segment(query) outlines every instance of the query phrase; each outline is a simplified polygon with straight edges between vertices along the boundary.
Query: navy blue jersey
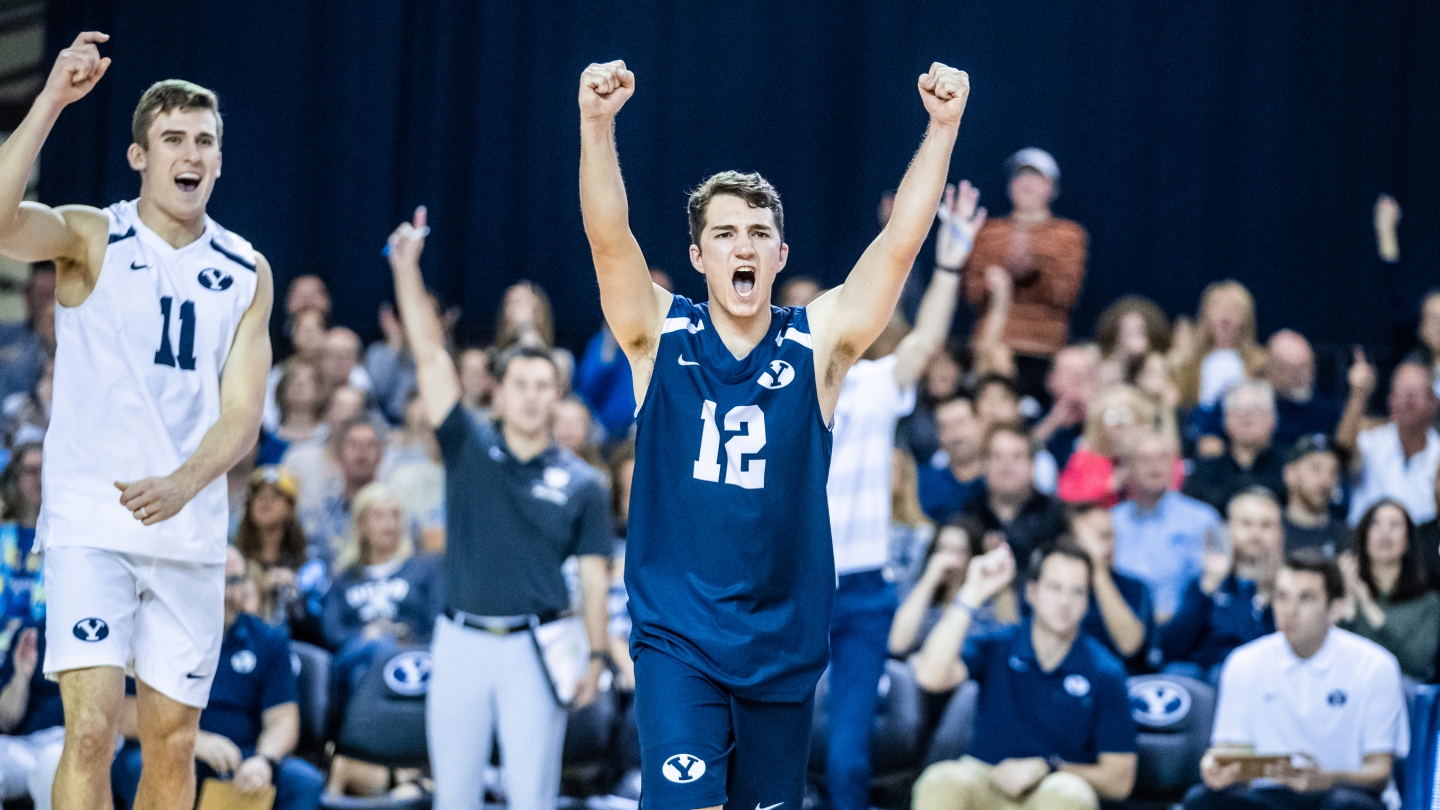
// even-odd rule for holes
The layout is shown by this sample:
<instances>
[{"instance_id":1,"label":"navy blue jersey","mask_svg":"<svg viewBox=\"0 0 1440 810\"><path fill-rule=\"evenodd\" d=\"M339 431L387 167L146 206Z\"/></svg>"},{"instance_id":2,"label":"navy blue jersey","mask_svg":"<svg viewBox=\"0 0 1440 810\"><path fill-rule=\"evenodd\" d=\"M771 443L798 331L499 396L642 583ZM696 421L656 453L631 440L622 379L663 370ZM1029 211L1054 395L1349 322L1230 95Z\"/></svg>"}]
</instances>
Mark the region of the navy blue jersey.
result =
<instances>
[{"instance_id":1,"label":"navy blue jersey","mask_svg":"<svg viewBox=\"0 0 1440 810\"><path fill-rule=\"evenodd\" d=\"M832 437L820 410L806 310L773 307L769 332L745 359L736 360L715 331L708 307L676 295L666 320L648 390L637 417L636 453L627 538L626 578L633 622L632 652L653 647L689 664L743 698L805 700L826 665L835 576L826 490Z\"/></svg>"}]
</instances>

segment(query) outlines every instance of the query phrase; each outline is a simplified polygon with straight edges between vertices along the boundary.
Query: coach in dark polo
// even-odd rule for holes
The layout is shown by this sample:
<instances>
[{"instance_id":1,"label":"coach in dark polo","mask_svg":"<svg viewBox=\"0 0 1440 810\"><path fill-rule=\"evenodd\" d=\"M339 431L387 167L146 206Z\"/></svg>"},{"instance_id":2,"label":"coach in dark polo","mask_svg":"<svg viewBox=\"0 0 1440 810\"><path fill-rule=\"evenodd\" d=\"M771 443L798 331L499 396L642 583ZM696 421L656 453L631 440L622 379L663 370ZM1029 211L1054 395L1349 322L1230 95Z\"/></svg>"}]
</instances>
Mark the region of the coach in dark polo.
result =
<instances>
[{"instance_id":1,"label":"coach in dark polo","mask_svg":"<svg viewBox=\"0 0 1440 810\"><path fill-rule=\"evenodd\" d=\"M492 740L498 732L508 803L512 810L551 810L557 803L566 711L556 695L574 689L574 706L590 702L606 664L608 561L613 535L607 487L598 472L555 443L550 429L560 397L559 371L547 350L526 346L514 347L498 357L492 374L500 382L493 401L494 422L476 420L462 405L459 375L445 348L438 312L423 288L418 263L425 233L423 208L412 223L403 224L390 238L390 257L401 319L415 359L420 397L436 432L446 471L446 612L437 622L432 644L433 666L427 693L427 728L437 810L480 810ZM585 630L592 653L587 669L582 645L576 667L583 675L547 672L533 627L547 624L551 633L570 609L570 598L560 567L569 556L578 556L583 593Z\"/></svg>"}]
</instances>

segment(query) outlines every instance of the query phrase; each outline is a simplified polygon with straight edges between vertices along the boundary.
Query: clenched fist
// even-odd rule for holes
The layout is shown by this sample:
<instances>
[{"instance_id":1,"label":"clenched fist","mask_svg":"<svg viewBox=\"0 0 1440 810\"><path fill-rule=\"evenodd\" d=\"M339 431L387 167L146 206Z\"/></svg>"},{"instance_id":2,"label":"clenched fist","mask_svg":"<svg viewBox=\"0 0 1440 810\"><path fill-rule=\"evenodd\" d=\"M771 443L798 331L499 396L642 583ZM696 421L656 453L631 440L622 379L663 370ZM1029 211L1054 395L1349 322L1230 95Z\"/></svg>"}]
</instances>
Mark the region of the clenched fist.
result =
<instances>
[{"instance_id":1,"label":"clenched fist","mask_svg":"<svg viewBox=\"0 0 1440 810\"><path fill-rule=\"evenodd\" d=\"M41 95L63 106L79 100L89 93L107 70L111 62L109 57L102 58L99 54L97 43L106 42L109 38L108 34L92 31L79 34L71 46L60 52L43 89Z\"/></svg>"},{"instance_id":2,"label":"clenched fist","mask_svg":"<svg viewBox=\"0 0 1440 810\"><path fill-rule=\"evenodd\" d=\"M579 102L582 118L591 119L600 119L614 116L631 96L635 88L635 74L627 69L623 61L618 60L602 64L593 63L586 68L580 79Z\"/></svg>"},{"instance_id":3,"label":"clenched fist","mask_svg":"<svg viewBox=\"0 0 1440 810\"><path fill-rule=\"evenodd\" d=\"M947 127L957 127L963 114L970 90L968 74L935 61L927 73L920 76L918 82L918 88L927 111L935 123Z\"/></svg>"}]
</instances>

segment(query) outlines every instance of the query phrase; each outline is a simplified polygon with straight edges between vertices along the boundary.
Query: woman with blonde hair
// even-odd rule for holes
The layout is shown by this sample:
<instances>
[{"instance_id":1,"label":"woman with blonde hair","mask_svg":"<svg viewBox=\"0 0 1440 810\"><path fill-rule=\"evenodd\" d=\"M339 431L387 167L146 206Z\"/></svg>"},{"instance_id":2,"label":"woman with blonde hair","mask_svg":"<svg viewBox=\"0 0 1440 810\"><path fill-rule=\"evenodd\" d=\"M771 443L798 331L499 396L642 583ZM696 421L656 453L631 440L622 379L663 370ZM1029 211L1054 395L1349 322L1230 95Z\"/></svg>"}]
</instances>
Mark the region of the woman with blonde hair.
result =
<instances>
[{"instance_id":1,"label":"woman with blonde hair","mask_svg":"<svg viewBox=\"0 0 1440 810\"><path fill-rule=\"evenodd\" d=\"M1176 379L1182 407L1213 407L1229 387L1240 380L1253 377L1264 364L1267 355L1256 339L1256 321L1254 299L1246 287L1233 279L1211 283L1202 294L1196 334L1191 339L1177 343L1189 342L1189 347L1181 346L1181 355L1177 359Z\"/></svg>"},{"instance_id":2,"label":"woman with blonde hair","mask_svg":"<svg viewBox=\"0 0 1440 810\"><path fill-rule=\"evenodd\" d=\"M1056 495L1066 503L1098 502L1110 507L1123 499L1125 484L1122 460L1130 455L1136 440L1146 431L1158 429L1174 433L1174 416L1135 386L1117 385L1107 389L1092 400L1088 407L1080 443L1059 475ZM1175 489L1184 481L1183 465L1177 461Z\"/></svg>"},{"instance_id":3,"label":"woman with blonde hair","mask_svg":"<svg viewBox=\"0 0 1440 810\"><path fill-rule=\"evenodd\" d=\"M443 611L442 571L434 555L417 554L401 501L386 484L373 483L359 490L352 502L352 520L347 543L336 562L341 572L325 597L322 625L326 642L335 652L332 677L337 706L343 716L349 696L374 664L387 659L403 646L427 644L436 618ZM336 756L328 791L337 794L383 790L390 777L388 770Z\"/></svg>"}]
</instances>

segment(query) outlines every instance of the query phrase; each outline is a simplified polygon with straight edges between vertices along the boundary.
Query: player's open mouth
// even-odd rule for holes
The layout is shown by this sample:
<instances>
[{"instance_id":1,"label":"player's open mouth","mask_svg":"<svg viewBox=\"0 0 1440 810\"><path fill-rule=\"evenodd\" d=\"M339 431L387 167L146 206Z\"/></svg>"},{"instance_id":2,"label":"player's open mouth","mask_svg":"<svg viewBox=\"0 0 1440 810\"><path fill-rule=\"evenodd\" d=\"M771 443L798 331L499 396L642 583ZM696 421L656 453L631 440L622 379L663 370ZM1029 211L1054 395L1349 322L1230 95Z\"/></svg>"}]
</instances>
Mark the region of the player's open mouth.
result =
<instances>
[{"instance_id":1,"label":"player's open mouth","mask_svg":"<svg viewBox=\"0 0 1440 810\"><path fill-rule=\"evenodd\" d=\"M182 192L192 192L199 188L200 180L200 176L192 172L187 172L176 175L175 182Z\"/></svg>"},{"instance_id":2,"label":"player's open mouth","mask_svg":"<svg viewBox=\"0 0 1440 810\"><path fill-rule=\"evenodd\" d=\"M737 295L743 298L749 296L753 290L755 285L755 272L751 270L737 270L732 277L732 285Z\"/></svg>"}]
</instances>

